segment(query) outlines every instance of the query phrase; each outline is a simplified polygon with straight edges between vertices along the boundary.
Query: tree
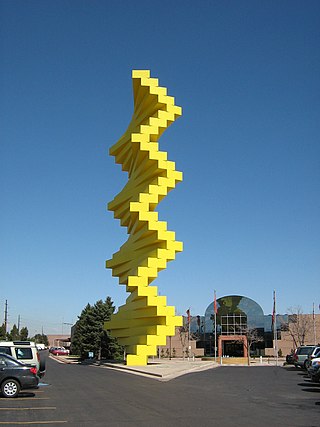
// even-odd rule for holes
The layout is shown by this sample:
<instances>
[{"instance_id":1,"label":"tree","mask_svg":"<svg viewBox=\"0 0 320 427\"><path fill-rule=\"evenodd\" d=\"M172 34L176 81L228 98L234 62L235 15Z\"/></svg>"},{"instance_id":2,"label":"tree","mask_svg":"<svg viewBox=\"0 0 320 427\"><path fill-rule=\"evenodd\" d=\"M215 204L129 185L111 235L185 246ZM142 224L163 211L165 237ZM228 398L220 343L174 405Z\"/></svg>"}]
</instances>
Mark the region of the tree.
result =
<instances>
[{"instance_id":1,"label":"tree","mask_svg":"<svg viewBox=\"0 0 320 427\"><path fill-rule=\"evenodd\" d=\"M5 324L3 323L0 328L0 340L4 340L6 339L6 335Z\"/></svg>"},{"instance_id":2,"label":"tree","mask_svg":"<svg viewBox=\"0 0 320 427\"><path fill-rule=\"evenodd\" d=\"M24 341L28 340L28 329L25 327L21 328L20 332L16 325L17 324L14 324L10 332L5 333L5 328L4 323L0 328L0 340L15 341L19 340Z\"/></svg>"},{"instance_id":3,"label":"tree","mask_svg":"<svg viewBox=\"0 0 320 427\"><path fill-rule=\"evenodd\" d=\"M20 330L20 340L24 341L28 340L28 335L29 333L27 327L22 327Z\"/></svg>"},{"instance_id":4,"label":"tree","mask_svg":"<svg viewBox=\"0 0 320 427\"><path fill-rule=\"evenodd\" d=\"M244 347L245 346L247 351L248 365L250 365L250 355L251 349L253 344L261 342L264 342L264 337L260 335L258 330L255 328L245 328L243 329L242 330L242 335L245 335L247 339L246 341L239 340L238 342L244 343Z\"/></svg>"},{"instance_id":5,"label":"tree","mask_svg":"<svg viewBox=\"0 0 320 427\"><path fill-rule=\"evenodd\" d=\"M9 334L7 334L8 341L15 341L20 340L20 334L18 329L16 325L14 324Z\"/></svg>"},{"instance_id":6,"label":"tree","mask_svg":"<svg viewBox=\"0 0 320 427\"><path fill-rule=\"evenodd\" d=\"M180 341L182 349L183 357L184 358L188 353L188 326L182 326L178 329Z\"/></svg>"},{"instance_id":7,"label":"tree","mask_svg":"<svg viewBox=\"0 0 320 427\"><path fill-rule=\"evenodd\" d=\"M49 343L47 335L43 334L37 334L32 338L35 342L35 343L39 344L43 344L48 347L49 345Z\"/></svg>"},{"instance_id":8,"label":"tree","mask_svg":"<svg viewBox=\"0 0 320 427\"><path fill-rule=\"evenodd\" d=\"M248 351L248 356L250 359L250 352L253 344L258 344L256 343L264 342L264 337L260 335L258 330L255 328L252 329L248 328L246 332L247 341Z\"/></svg>"},{"instance_id":9,"label":"tree","mask_svg":"<svg viewBox=\"0 0 320 427\"><path fill-rule=\"evenodd\" d=\"M110 297L107 297L105 301L99 300L92 307L89 303L82 311L75 326L75 332L72 338L71 349L71 353L79 355L83 359L87 358L89 352L93 352L95 357L99 360L102 358L113 359L119 358L123 353L123 348L118 343L116 339L111 337L110 333L104 329L104 322L108 321L115 309L112 301Z\"/></svg>"},{"instance_id":10,"label":"tree","mask_svg":"<svg viewBox=\"0 0 320 427\"><path fill-rule=\"evenodd\" d=\"M310 316L304 314L300 306L295 307L290 307L288 310L288 326L287 330L292 338L294 343L295 347L298 347L305 344L305 339L312 326Z\"/></svg>"}]
</instances>

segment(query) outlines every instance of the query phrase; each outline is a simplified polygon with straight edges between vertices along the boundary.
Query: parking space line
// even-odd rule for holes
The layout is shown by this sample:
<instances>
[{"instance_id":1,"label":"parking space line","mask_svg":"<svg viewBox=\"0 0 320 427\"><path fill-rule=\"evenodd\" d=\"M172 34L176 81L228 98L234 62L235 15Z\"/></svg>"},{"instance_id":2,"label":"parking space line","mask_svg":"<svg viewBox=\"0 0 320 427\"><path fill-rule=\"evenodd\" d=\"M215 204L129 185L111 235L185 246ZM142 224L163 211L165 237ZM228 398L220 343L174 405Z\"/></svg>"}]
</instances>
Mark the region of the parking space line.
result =
<instances>
[{"instance_id":1,"label":"parking space line","mask_svg":"<svg viewBox=\"0 0 320 427\"><path fill-rule=\"evenodd\" d=\"M15 397L14 401L19 401L24 400L22 401L29 400L48 400L51 398L45 397L21 397L19 398L20 397L16 398Z\"/></svg>"},{"instance_id":2,"label":"parking space line","mask_svg":"<svg viewBox=\"0 0 320 427\"><path fill-rule=\"evenodd\" d=\"M0 408L0 411L12 411L29 410L54 410L57 408L55 407L20 407L16 408L12 407L8 407L6 408Z\"/></svg>"},{"instance_id":3,"label":"parking space line","mask_svg":"<svg viewBox=\"0 0 320 427\"><path fill-rule=\"evenodd\" d=\"M28 425L43 424L41 425L48 424L57 424L68 423L68 421L64 420L60 420L56 421L52 420L52 421L15 421L7 421L1 422L0 420L0 425Z\"/></svg>"}]
</instances>

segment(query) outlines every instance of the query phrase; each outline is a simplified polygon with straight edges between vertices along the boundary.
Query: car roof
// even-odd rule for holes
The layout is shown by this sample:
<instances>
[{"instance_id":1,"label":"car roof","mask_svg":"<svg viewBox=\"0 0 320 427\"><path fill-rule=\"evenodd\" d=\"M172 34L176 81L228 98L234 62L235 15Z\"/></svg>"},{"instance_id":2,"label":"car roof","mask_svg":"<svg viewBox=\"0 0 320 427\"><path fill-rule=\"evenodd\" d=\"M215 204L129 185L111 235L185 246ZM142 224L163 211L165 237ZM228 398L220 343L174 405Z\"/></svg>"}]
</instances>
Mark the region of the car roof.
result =
<instances>
[{"instance_id":1,"label":"car roof","mask_svg":"<svg viewBox=\"0 0 320 427\"><path fill-rule=\"evenodd\" d=\"M299 348L304 348L309 347L307 348L312 347L317 347L317 345L303 345L298 347Z\"/></svg>"},{"instance_id":2,"label":"car roof","mask_svg":"<svg viewBox=\"0 0 320 427\"><path fill-rule=\"evenodd\" d=\"M0 341L0 346L32 346L36 346L35 342L31 341Z\"/></svg>"},{"instance_id":3,"label":"car roof","mask_svg":"<svg viewBox=\"0 0 320 427\"><path fill-rule=\"evenodd\" d=\"M319 346L313 345L302 345L304 346L300 346L296 349L298 350L303 349L315 349Z\"/></svg>"}]
</instances>

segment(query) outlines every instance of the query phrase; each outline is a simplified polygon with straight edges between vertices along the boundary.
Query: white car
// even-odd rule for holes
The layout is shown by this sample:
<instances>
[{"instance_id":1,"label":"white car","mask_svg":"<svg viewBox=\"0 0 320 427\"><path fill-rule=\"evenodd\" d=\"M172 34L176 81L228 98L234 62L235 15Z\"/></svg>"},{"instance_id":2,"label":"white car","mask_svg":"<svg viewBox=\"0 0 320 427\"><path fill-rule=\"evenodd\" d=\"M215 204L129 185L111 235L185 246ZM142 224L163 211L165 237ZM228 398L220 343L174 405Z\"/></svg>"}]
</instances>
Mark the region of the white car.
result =
<instances>
[{"instance_id":1,"label":"white car","mask_svg":"<svg viewBox=\"0 0 320 427\"><path fill-rule=\"evenodd\" d=\"M42 377L45 373L45 358L43 357L40 358L40 355L36 346L35 342L31 341L0 341L0 353L3 353L13 357L17 360L26 364L37 368L37 376Z\"/></svg>"},{"instance_id":2,"label":"white car","mask_svg":"<svg viewBox=\"0 0 320 427\"><path fill-rule=\"evenodd\" d=\"M37 342L36 346L39 351L45 350L47 347L44 345L46 344L38 343Z\"/></svg>"}]
</instances>

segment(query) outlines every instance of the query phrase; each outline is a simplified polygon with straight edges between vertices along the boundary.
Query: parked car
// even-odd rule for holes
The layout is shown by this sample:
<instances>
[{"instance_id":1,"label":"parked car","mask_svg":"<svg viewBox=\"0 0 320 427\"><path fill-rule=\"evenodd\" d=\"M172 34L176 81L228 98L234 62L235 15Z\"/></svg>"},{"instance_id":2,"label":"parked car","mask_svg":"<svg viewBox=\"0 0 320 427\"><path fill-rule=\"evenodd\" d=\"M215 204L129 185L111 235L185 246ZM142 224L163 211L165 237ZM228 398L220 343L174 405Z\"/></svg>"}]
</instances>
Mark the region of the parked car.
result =
<instances>
[{"instance_id":1,"label":"parked car","mask_svg":"<svg viewBox=\"0 0 320 427\"><path fill-rule=\"evenodd\" d=\"M317 357L312 360L310 365L308 368L308 373L312 381L319 382L320 382L320 357Z\"/></svg>"},{"instance_id":2,"label":"parked car","mask_svg":"<svg viewBox=\"0 0 320 427\"><path fill-rule=\"evenodd\" d=\"M44 355L41 358L37 348L35 342L29 341L0 341L0 353L9 355L19 361L37 368L37 375L40 377L44 376L45 372L45 367L46 363Z\"/></svg>"},{"instance_id":3,"label":"parked car","mask_svg":"<svg viewBox=\"0 0 320 427\"><path fill-rule=\"evenodd\" d=\"M20 362L14 358L6 354L1 353L0 356L0 382L1 392L4 397L9 398L13 398L17 396L21 389L26 389L37 388L39 382L39 378L37 375L37 368L28 366Z\"/></svg>"},{"instance_id":4,"label":"parked car","mask_svg":"<svg viewBox=\"0 0 320 427\"><path fill-rule=\"evenodd\" d=\"M309 355L311 355L319 348L320 348L319 346L309 345L304 345L306 346L302 346L298 347L294 355L294 364L296 368L298 368L307 369L308 365L308 359Z\"/></svg>"},{"instance_id":5,"label":"parked car","mask_svg":"<svg viewBox=\"0 0 320 427\"><path fill-rule=\"evenodd\" d=\"M311 354L309 354L308 359L306 363L306 368L308 369L311 365L312 360L320 357L320 346L316 346L314 350L313 350Z\"/></svg>"},{"instance_id":6,"label":"parked car","mask_svg":"<svg viewBox=\"0 0 320 427\"><path fill-rule=\"evenodd\" d=\"M286 356L286 360L287 364L294 364L294 355L295 353L293 352L287 355Z\"/></svg>"},{"instance_id":7,"label":"parked car","mask_svg":"<svg viewBox=\"0 0 320 427\"><path fill-rule=\"evenodd\" d=\"M60 355L69 355L69 350L68 350L63 347L51 347L49 350L49 351L51 354L59 356Z\"/></svg>"},{"instance_id":8,"label":"parked car","mask_svg":"<svg viewBox=\"0 0 320 427\"><path fill-rule=\"evenodd\" d=\"M37 343L36 346L39 351L45 350L48 348L44 345L46 344L41 343Z\"/></svg>"}]
</instances>

